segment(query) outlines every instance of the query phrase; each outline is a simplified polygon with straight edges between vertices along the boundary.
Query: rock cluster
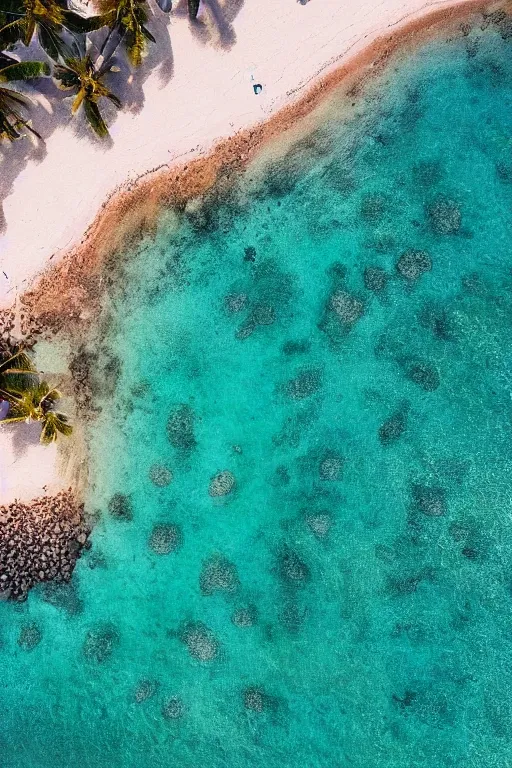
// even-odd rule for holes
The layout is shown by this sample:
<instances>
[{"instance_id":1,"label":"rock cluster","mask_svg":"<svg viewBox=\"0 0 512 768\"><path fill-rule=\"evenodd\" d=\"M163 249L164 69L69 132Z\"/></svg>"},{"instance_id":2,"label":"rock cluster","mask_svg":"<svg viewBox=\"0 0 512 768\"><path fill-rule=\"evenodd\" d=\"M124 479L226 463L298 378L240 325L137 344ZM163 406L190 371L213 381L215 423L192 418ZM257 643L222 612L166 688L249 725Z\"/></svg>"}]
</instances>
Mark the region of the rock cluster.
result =
<instances>
[{"instance_id":1,"label":"rock cluster","mask_svg":"<svg viewBox=\"0 0 512 768\"><path fill-rule=\"evenodd\" d=\"M209 496L214 497L224 496L231 493L235 487L236 483L235 477L228 469L215 475L211 480L209 486Z\"/></svg>"},{"instance_id":2,"label":"rock cluster","mask_svg":"<svg viewBox=\"0 0 512 768\"><path fill-rule=\"evenodd\" d=\"M16 320L16 315L13 309L7 309L5 310L0 310L0 358L11 354L22 343L25 348L30 348L34 345L37 335L42 333L43 326L24 310L21 310L19 318L19 327L15 330Z\"/></svg>"},{"instance_id":3,"label":"rock cluster","mask_svg":"<svg viewBox=\"0 0 512 768\"><path fill-rule=\"evenodd\" d=\"M173 553L181 546L182 540L182 533L180 527L174 524L166 523L155 524L152 530L149 541L149 548L156 554L161 555L165 555Z\"/></svg>"},{"instance_id":4,"label":"rock cluster","mask_svg":"<svg viewBox=\"0 0 512 768\"><path fill-rule=\"evenodd\" d=\"M83 505L77 503L70 489L55 496L42 497L28 504L16 503L0 507L0 598L7 599L24 600L30 588L37 583L50 581L65 582L70 580L74 567L82 549L87 546L90 531L84 522Z\"/></svg>"}]
</instances>

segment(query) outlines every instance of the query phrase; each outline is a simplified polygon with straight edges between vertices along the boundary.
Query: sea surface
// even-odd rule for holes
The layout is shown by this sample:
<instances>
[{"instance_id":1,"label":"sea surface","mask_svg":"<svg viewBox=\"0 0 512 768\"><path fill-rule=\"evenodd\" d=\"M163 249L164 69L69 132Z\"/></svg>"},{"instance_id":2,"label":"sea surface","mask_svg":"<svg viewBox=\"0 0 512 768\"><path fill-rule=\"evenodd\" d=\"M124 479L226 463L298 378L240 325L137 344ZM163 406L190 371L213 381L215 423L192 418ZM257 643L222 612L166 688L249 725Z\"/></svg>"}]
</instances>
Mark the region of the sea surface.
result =
<instances>
[{"instance_id":1,"label":"sea surface","mask_svg":"<svg viewBox=\"0 0 512 768\"><path fill-rule=\"evenodd\" d=\"M25 604L0 604L0 767L7 768L505 768L512 765L512 23L500 16L391 60L382 75L348 94L334 94L311 120L271 147L240 177L223 179L205 198L162 216L158 232L107 270L108 296L88 351L95 381L93 405L99 412L87 432L91 465L86 510L97 523L70 586L36 589Z\"/></svg>"}]
</instances>

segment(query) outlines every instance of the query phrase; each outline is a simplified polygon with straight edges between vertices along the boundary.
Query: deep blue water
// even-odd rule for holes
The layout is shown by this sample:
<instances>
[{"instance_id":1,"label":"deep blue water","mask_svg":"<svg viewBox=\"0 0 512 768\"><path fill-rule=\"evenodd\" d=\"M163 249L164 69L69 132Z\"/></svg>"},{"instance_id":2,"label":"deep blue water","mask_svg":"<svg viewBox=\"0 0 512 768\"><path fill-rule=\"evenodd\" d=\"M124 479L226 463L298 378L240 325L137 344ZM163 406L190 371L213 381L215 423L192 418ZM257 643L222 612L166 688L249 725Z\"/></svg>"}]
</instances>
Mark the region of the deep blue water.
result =
<instances>
[{"instance_id":1,"label":"deep blue water","mask_svg":"<svg viewBox=\"0 0 512 768\"><path fill-rule=\"evenodd\" d=\"M181 213L167 212L155 237L148 238L117 267L99 324L101 344L92 341L101 412L90 428L91 476L86 508L99 517L90 549L78 565L71 588L54 594L34 592L25 605L0 604L0 767L5 768L162 768L274 768L504 768L512 763L512 51L506 22L430 44L394 62L356 98L335 95L310 124L237 179L227 181ZM30 651L18 643L20 631L34 622L42 638Z\"/></svg>"}]
</instances>

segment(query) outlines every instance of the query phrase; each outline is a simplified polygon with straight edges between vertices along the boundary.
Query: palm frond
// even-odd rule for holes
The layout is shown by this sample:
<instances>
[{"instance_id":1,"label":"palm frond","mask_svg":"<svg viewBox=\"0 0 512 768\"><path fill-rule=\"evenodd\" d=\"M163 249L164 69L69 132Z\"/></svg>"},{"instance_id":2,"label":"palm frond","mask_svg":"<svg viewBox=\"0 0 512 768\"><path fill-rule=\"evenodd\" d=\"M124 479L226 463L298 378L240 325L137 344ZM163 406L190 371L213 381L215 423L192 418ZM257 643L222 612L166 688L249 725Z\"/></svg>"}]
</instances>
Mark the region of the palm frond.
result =
<instances>
[{"instance_id":1,"label":"palm frond","mask_svg":"<svg viewBox=\"0 0 512 768\"><path fill-rule=\"evenodd\" d=\"M73 430L72 426L68 423L68 417L64 414L50 410L46 415L44 419L40 438L40 442L44 445L50 444L56 440L59 433L65 436L70 436Z\"/></svg>"}]
</instances>

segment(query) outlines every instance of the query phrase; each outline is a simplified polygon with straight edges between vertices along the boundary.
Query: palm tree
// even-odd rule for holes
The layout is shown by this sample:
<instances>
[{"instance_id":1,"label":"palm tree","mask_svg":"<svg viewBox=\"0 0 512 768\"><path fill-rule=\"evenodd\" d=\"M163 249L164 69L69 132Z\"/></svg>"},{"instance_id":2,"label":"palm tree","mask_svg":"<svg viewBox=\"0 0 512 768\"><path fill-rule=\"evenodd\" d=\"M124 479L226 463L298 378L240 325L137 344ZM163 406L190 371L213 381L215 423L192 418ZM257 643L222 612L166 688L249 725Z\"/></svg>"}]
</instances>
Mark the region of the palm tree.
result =
<instances>
[{"instance_id":1,"label":"palm tree","mask_svg":"<svg viewBox=\"0 0 512 768\"><path fill-rule=\"evenodd\" d=\"M0 53L0 138L6 138L12 141L20 137L24 128L28 129L39 138L39 134L30 126L27 120L18 109L25 107L29 104L29 100L17 91L2 87L1 84L16 81L29 81L49 74L49 68L47 64L42 62L19 62L5 54Z\"/></svg>"},{"instance_id":2,"label":"palm tree","mask_svg":"<svg viewBox=\"0 0 512 768\"><path fill-rule=\"evenodd\" d=\"M37 373L28 355L21 348L0 362L0 390L9 390L10 388L19 389L27 379L27 377L34 377Z\"/></svg>"},{"instance_id":3,"label":"palm tree","mask_svg":"<svg viewBox=\"0 0 512 768\"><path fill-rule=\"evenodd\" d=\"M118 109L122 106L120 101L101 81L106 74L113 69L113 65L107 62L97 70L88 53L80 58L65 58L65 65L54 65L54 75L60 88L73 90L77 93L72 106L72 113L76 113L82 104L87 119L92 128L99 137L108 137L108 129L101 114L98 104L101 98L108 98Z\"/></svg>"},{"instance_id":4,"label":"palm tree","mask_svg":"<svg viewBox=\"0 0 512 768\"><path fill-rule=\"evenodd\" d=\"M20 391L14 389L4 390L0 389L0 397L8 401L10 405L9 417L3 420L0 424L37 421L42 424L40 442L46 445L55 441L59 433L68 436L72 433L72 427L69 423L66 415L55 410L55 404L62 396L58 390L50 387L46 381L38 381Z\"/></svg>"},{"instance_id":5,"label":"palm tree","mask_svg":"<svg viewBox=\"0 0 512 768\"><path fill-rule=\"evenodd\" d=\"M0 49L6 49L20 41L27 47L30 43L36 32L39 43L50 58L56 61L65 55L65 44L62 38L63 29L67 29L72 33L84 33L103 27L105 22L101 16L97 16L85 18L73 11L68 10L66 0L0 0L0 20L3 16L4 23L0 22Z\"/></svg>"},{"instance_id":6,"label":"palm tree","mask_svg":"<svg viewBox=\"0 0 512 768\"><path fill-rule=\"evenodd\" d=\"M200 3L200 0L188 0L188 10L189 16L191 20L195 20L198 14L199 7Z\"/></svg>"},{"instance_id":7,"label":"palm tree","mask_svg":"<svg viewBox=\"0 0 512 768\"><path fill-rule=\"evenodd\" d=\"M150 11L146 0L99 0L98 4L106 25L110 27L110 31L103 45L101 52L108 59L122 41L125 47L129 58L133 66L138 66L142 60L142 56L145 50L147 41L155 43L155 39L145 26L150 16Z\"/></svg>"}]
</instances>

